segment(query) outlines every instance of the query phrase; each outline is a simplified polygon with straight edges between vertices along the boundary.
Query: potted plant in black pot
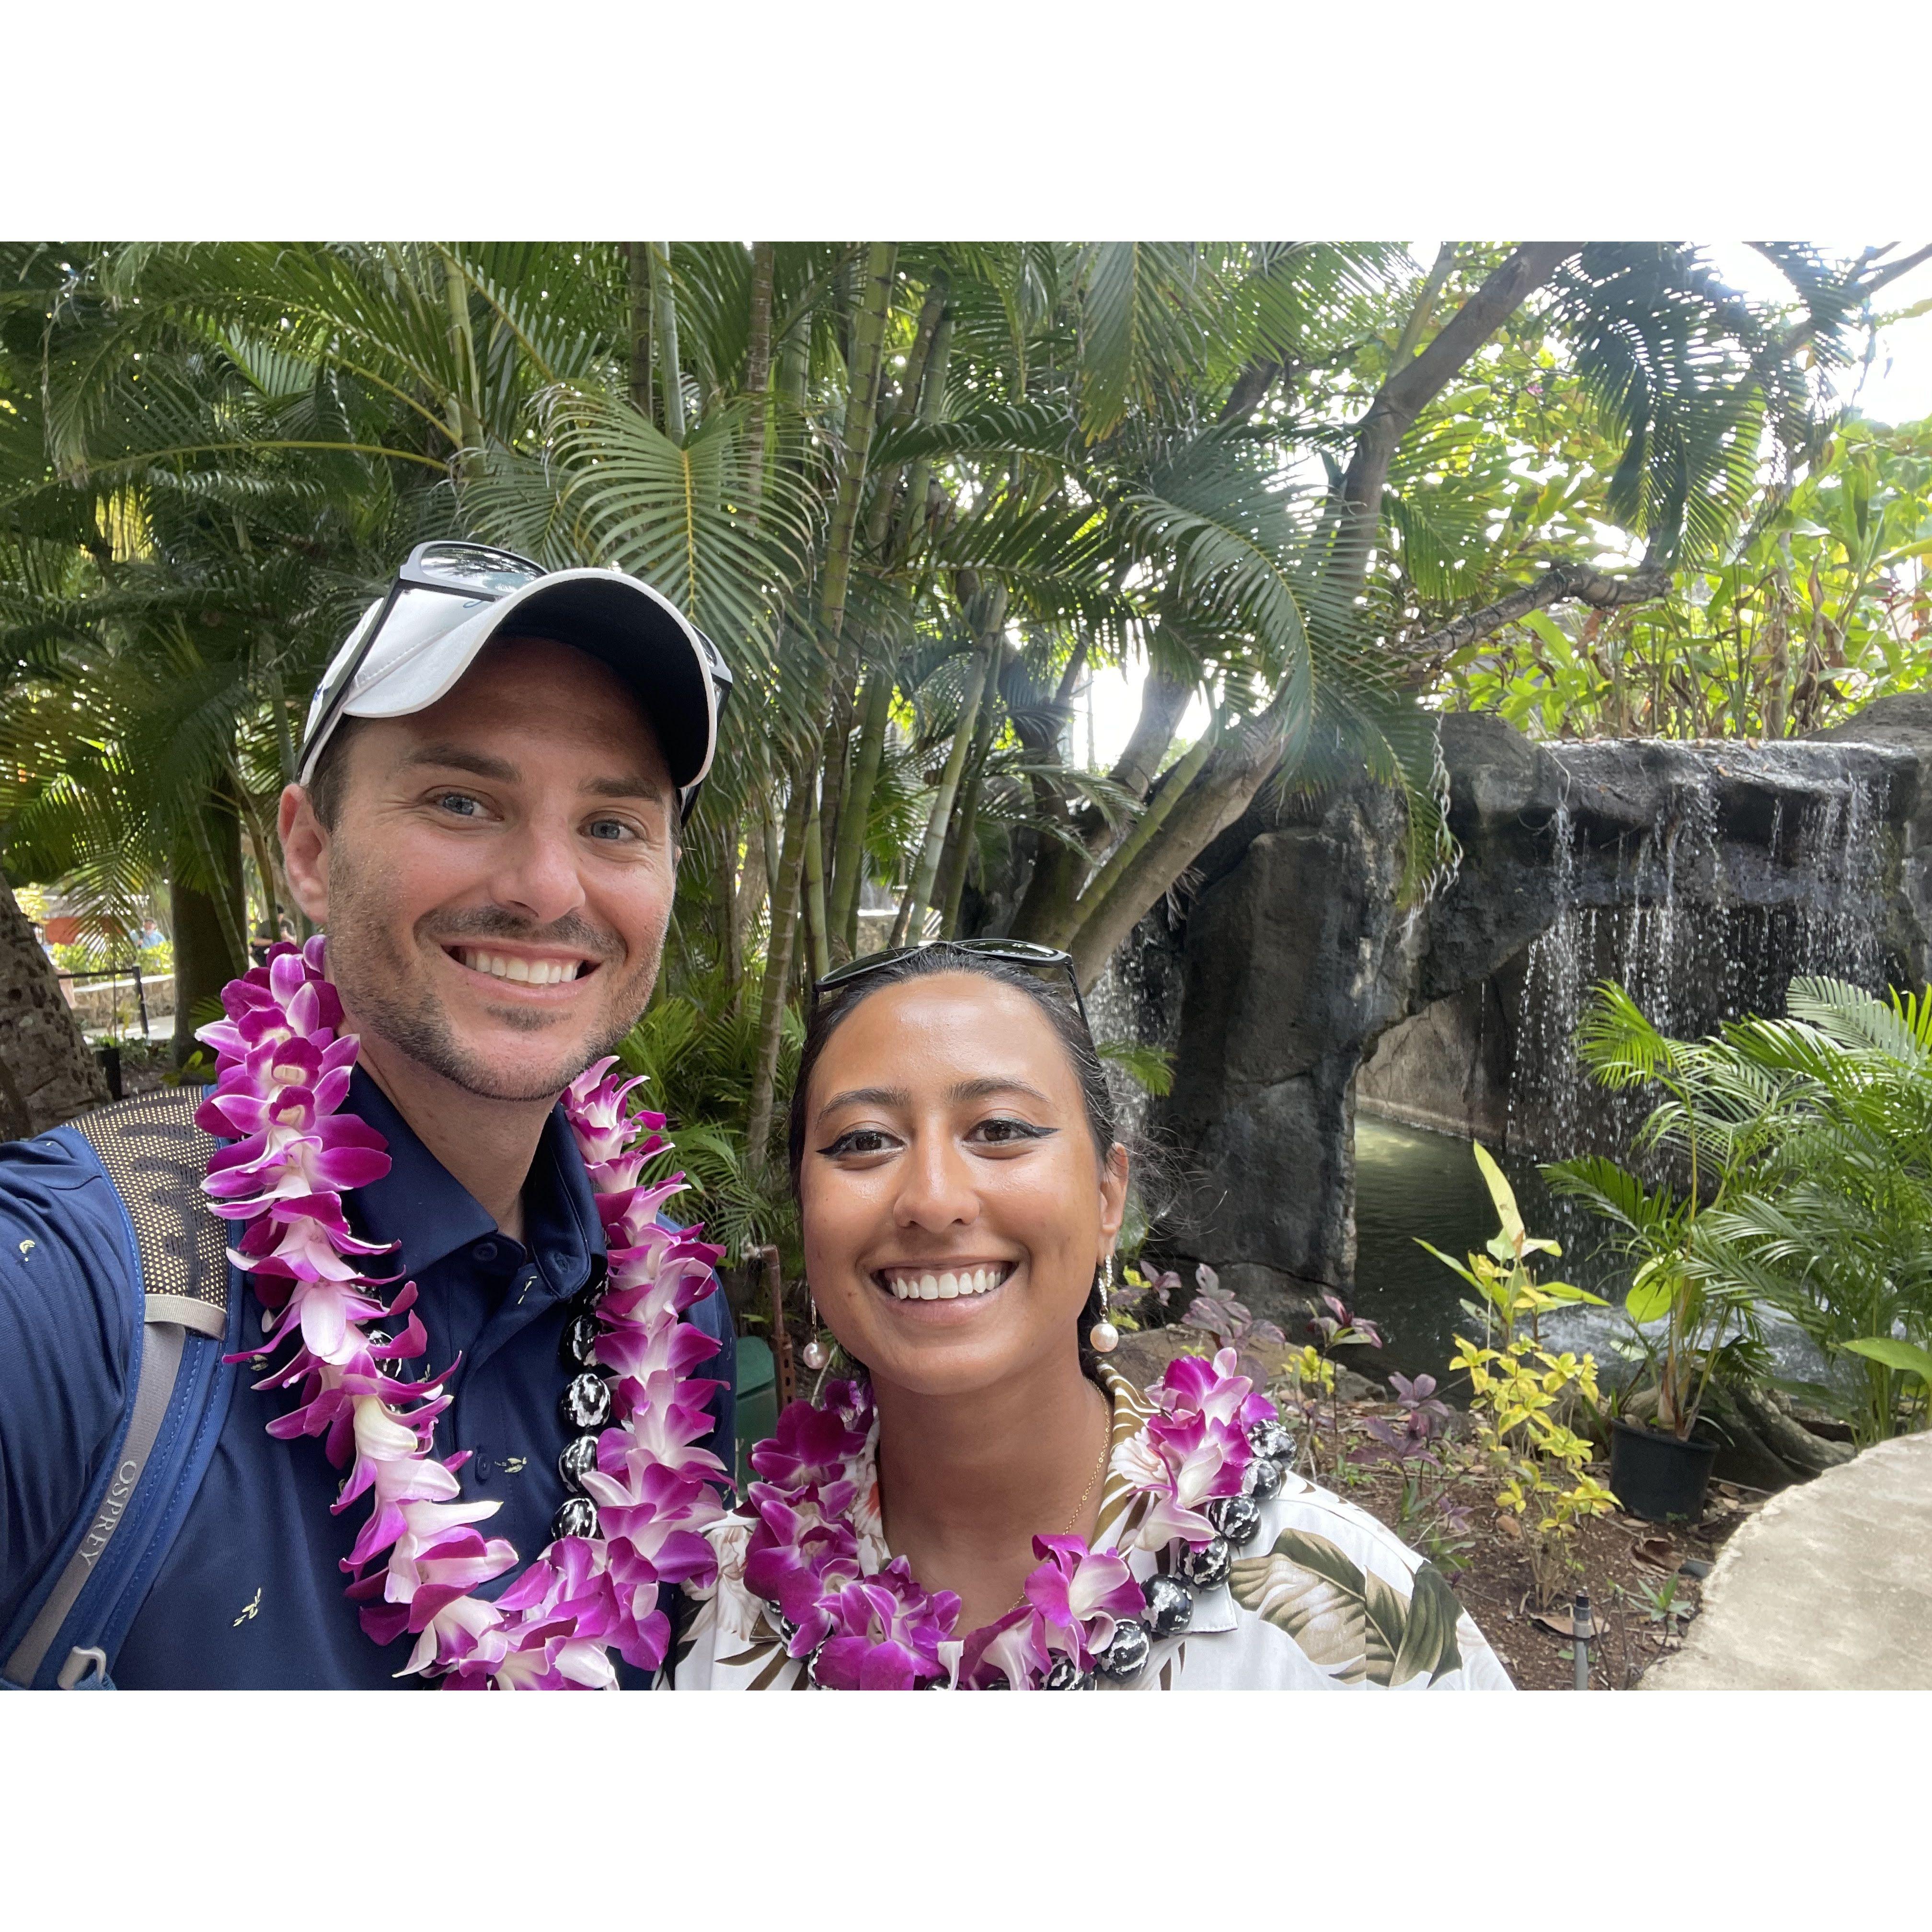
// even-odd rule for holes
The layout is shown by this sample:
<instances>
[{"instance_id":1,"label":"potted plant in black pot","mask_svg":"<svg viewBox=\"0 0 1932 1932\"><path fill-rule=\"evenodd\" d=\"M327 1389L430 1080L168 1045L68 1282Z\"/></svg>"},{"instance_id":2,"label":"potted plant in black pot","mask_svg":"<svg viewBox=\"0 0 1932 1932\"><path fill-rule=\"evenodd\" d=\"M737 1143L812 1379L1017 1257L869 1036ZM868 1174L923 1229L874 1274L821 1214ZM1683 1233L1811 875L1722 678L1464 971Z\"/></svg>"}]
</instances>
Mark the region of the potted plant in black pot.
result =
<instances>
[{"instance_id":1,"label":"potted plant in black pot","mask_svg":"<svg viewBox=\"0 0 1932 1932\"><path fill-rule=\"evenodd\" d=\"M1628 1511L1653 1522L1700 1516L1719 1442L1695 1431L1714 1370L1762 1349L1756 1308L1733 1276L1704 1264L1696 1238L1700 1216L1720 1208L1766 1147L1774 1096L1762 1083L1738 1076L1738 1063L1718 1042L1675 1041L1658 1031L1622 988L1608 982L1595 988L1577 1034L1577 1052L1598 1084L1615 1090L1657 1086L1664 1094L1632 1138L1632 1159L1648 1158L1659 1178L1649 1181L1606 1156L1590 1156L1547 1165L1541 1171L1555 1192L1586 1203L1616 1229L1616 1243L1636 1264L1624 1310L1636 1330L1644 1370L1620 1406L1653 1415L1654 1426L1622 1413L1612 1419L1610 1488Z\"/></svg>"}]
</instances>

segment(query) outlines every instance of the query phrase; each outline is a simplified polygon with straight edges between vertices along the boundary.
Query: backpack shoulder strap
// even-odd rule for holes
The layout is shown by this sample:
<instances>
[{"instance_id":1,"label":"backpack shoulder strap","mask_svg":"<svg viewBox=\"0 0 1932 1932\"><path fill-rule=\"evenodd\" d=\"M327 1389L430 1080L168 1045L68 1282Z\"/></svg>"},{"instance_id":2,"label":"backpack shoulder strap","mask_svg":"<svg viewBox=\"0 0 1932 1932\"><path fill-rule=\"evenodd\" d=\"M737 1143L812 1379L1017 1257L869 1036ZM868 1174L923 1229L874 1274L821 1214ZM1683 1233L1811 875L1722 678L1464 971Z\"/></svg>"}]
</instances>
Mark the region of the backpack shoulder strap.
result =
<instances>
[{"instance_id":1,"label":"backpack shoulder strap","mask_svg":"<svg viewBox=\"0 0 1932 1932\"><path fill-rule=\"evenodd\" d=\"M159 1567L206 1465L232 1376L219 1360L239 1305L232 1307L224 1222L210 1212L200 1184L219 1142L194 1123L203 1088L169 1089L95 1111L62 1129L90 1146L122 1204L142 1308L138 1363L120 1438L61 1558L55 1582L0 1671L11 1684L45 1688L111 1688L110 1660Z\"/></svg>"},{"instance_id":2,"label":"backpack shoulder strap","mask_svg":"<svg viewBox=\"0 0 1932 1932\"><path fill-rule=\"evenodd\" d=\"M170 1324L220 1340L226 1336L229 1295L225 1222L211 1212L200 1184L220 1142L194 1123L206 1090L196 1087L170 1089L106 1107L70 1124L91 1144L128 1214L139 1252L146 1324Z\"/></svg>"}]
</instances>

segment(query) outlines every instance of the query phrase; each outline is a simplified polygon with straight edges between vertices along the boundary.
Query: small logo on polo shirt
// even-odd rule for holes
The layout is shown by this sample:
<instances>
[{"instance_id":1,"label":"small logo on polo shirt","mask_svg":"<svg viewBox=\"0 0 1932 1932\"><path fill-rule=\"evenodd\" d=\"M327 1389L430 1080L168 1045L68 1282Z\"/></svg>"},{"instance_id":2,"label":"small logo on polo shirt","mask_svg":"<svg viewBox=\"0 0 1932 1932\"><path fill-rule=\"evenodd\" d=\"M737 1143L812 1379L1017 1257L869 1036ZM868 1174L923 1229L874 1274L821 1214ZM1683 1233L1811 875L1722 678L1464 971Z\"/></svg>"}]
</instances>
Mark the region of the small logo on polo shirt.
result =
<instances>
[{"instance_id":1,"label":"small logo on polo shirt","mask_svg":"<svg viewBox=\"0 0 1932 1932\"><path fill-rule=\"evenodd\" d=\"M262 1589L259 1586L253 1600L245 1606L239 1616L233 1620L233 1627L238 1627L244 1622L256 1616L262 1602Z\"/></svg>"}]
</instances>

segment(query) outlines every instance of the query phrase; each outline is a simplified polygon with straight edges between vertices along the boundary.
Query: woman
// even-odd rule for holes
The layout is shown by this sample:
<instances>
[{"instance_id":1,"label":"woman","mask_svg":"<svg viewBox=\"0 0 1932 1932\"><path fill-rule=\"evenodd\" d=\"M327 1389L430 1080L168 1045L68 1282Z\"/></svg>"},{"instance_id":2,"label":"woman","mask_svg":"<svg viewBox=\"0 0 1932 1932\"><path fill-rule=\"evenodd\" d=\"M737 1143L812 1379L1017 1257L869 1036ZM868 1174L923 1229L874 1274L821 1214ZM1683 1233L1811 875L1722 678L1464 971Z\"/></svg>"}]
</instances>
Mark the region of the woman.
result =
<instances>
[{"instance_id":1,"label":"woman","mask_svg":"<svg viewBox=\"0 0 1932 1932\"><path fill-rule=\"evenodd\" d=\"M1226 1352L1212 1364L1185 1358L1150 1392L1109 1370L1102 1284L1128 1198L1129 1165L1066 956L1007 941L904 948L856 962L818 985L792 1108L790 1159L816 1306L862 1378L830 1384L820 1405L794 1404L752 1459L758 1474L743 1511L714 1528L719 1579L698 1603L670 1666L678 1688L1510 1688L1495 1657L1437 1573L1366 1514L1291 1474L1292 1439Z\"/></svg>"}]
</instances>

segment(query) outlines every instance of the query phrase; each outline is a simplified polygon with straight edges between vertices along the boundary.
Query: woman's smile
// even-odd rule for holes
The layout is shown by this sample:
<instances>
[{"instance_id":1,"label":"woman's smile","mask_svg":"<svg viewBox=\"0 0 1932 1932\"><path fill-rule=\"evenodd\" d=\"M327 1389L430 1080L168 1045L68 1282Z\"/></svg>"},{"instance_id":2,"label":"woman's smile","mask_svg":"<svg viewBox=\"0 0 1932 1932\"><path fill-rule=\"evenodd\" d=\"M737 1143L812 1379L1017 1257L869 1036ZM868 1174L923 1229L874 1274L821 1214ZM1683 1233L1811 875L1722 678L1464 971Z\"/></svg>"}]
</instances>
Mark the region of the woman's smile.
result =
<instances>
[{"instance_id":1,"label":"woman's smile","mask_svg":"<svg viewBox=\"0 0 1932 1932\"><path fill-rule=\"evenodd\" d=\"M1004 1286L1018 1264L1010 1261L986 1261L956 1258L888 1266L873 1270L872 1278L877 1286L896 1301L946 1301L986 1298Z\"/></svg>"}]
</instances>

